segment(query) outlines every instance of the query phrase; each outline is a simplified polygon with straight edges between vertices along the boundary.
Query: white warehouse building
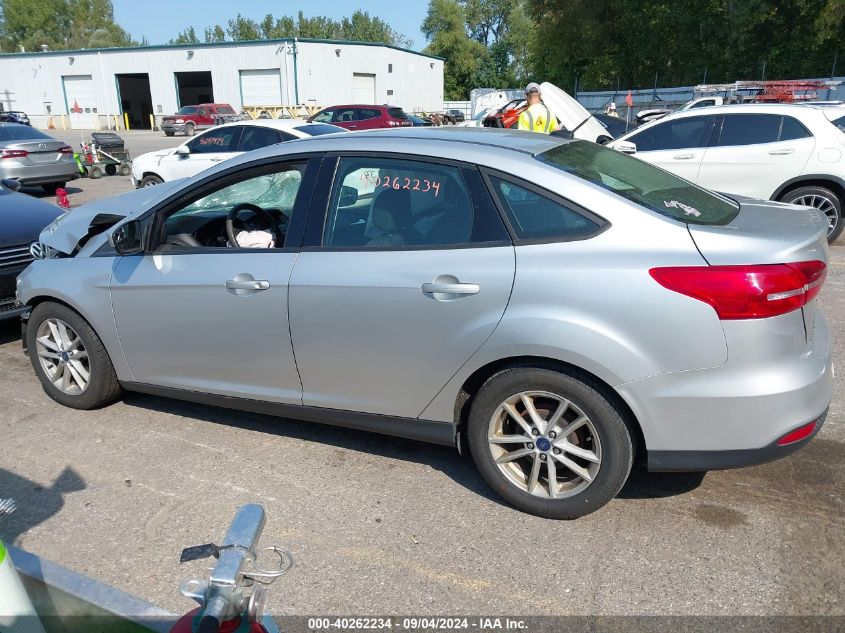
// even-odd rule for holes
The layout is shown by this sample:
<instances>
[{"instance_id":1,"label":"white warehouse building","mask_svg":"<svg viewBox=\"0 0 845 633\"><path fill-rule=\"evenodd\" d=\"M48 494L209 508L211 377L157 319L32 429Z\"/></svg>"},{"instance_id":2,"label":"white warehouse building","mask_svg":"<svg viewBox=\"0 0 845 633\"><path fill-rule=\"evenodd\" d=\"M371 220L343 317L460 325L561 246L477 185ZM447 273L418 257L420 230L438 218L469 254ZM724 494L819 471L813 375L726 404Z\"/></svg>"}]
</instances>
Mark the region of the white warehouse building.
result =
<instances>
[{"instance_id":1,"label":"white warehouse building","mask_svg":"<svg viewBox=\"0 0 845 633\"><path fill-rule=\"evenodd\" d=\"M398 105L408 111L439 111L443 103L443 59L383 44L293 39L37 52L0 54L0 109L25 111L37 127L55 126L82 129L123 127L124 113L132 129L150 127L150 115L158 117L176 112L181 106L207 102L228 103L238 111L255 106L324 106L355 103Z\"/></svg>"}]
</instances>

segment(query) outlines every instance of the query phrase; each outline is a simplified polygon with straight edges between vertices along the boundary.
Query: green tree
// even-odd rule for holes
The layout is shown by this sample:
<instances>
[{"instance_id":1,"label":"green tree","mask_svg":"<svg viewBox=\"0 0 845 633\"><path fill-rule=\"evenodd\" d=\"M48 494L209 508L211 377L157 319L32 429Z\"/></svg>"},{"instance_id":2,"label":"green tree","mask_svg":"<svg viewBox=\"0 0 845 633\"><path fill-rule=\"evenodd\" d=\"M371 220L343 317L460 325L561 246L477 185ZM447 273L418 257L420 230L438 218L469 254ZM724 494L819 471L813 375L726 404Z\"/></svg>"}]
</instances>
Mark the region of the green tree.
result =
<instances>
[{"instance_id":1,"label":"green tree","mask_svg":"<svg viewBox=\"0 0 845 633\"><path fill-rule=\"evenodd\" d=\"M469 37L466 30L466 9L456 0L431 0L426 17L421 28L423 33L430 42L424 52L445 58L444 95L447 100L467 99L471 89L480 86L479 79L489 56L487 48L481 43Z\"/></svg>"},{"instance_id":2,"label":"green tree","mask_svg":"<svg viewBox=\"0 0 845 633\"><path fill-rule=\"evenodd\" d=\"M114 22L113 9L111 0L47 0L36 2L25 0L1 0L0 5L0 48L5 51L17 51L22 47L26 50L39 50L43 44L54 50L81 48L94 48L135 45L129 34Z\"/></svg>"},{"instance_id":3,"label":"green tree","mask_svg":"<svg viewBox=\"0 0 845 633\"><path fill-rule=\"evenodd\" d=\"M234 41L243 41L256 40L261 38L259 24L253 20L245 17L238 13L236 17L228 21L228 25L226 32L230 39Z\"/></svg>"},{"instance_id":4,"label":"green tree","mask_svg":"<svg viewBox=\"0 0 845 633\"><path fill-rule=\"evenodd\" d=\"M216 25L213 27L206 27L204 31L204 42L209 43L217 43L225 41L225 33L221 26Z\"/></svg>"},{"instance_id":5,"label":"green tree","mask_svg":"<svg viewBox=\"0 0 845 633\"><path fill-rule=\"evenodd\" d=\"M177 34L177 36L169 41L170 44L198 44L200 41L196 34L194 27L192 26Z\"/></svg>"}]
</instances>

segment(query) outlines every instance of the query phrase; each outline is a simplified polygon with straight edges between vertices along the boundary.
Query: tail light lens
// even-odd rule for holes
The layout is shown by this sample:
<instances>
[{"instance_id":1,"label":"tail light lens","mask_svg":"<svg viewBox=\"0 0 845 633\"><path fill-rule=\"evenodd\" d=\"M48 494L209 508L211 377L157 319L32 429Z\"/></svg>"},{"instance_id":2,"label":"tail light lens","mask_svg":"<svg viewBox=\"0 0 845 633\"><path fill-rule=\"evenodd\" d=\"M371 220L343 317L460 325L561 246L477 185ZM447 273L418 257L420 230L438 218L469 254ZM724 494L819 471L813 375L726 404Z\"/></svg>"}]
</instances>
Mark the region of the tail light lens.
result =
<instances>
[{"instance_id":1,"label":"tail light lens","mask_svg":"<svg viewBox=\"0 0 845 633\"><path fill-rule=\"evenodd\" d=\"M777 442L777 445L784 446L805 439L814 433L817 428L817 421L813 421L794 430L781 437Z\"/></svg>"},{"instance_id":2,"label":"tail light lens","mask_svg":"<svg viewBox=\"0 0 845 633\"><path fill-rule=\"evenodd\" d=\"M0 153L0 159L7 158L22 158L28 156L28 152L24 150L3 150Z\"/></svg>"},{"instance_id":3,"label":"tail light lens","mask_svg":"<svg viewBox=\"0 0 845 633\"><path fill-rule=\"evenodd\" d=\"M68 146L64 146L64 147L59 148L58 153L63 154L72 155L73 151L72 147Z\"/></svg>"},{"instance_id":4,"label":"tail light lens","mask_svg":"<svg viewBox=\"0 0 845 633\"><path fill-rule=\"evenodd\" d=\"M804 306L819 294L826 275L826 264L821 261L806 261L797 263L783 264L655 268L650 270L650 274L659 284L668 289L702 301L712 306L722 320L766 318L788 313Z\"/></svg>"}]
</instances>

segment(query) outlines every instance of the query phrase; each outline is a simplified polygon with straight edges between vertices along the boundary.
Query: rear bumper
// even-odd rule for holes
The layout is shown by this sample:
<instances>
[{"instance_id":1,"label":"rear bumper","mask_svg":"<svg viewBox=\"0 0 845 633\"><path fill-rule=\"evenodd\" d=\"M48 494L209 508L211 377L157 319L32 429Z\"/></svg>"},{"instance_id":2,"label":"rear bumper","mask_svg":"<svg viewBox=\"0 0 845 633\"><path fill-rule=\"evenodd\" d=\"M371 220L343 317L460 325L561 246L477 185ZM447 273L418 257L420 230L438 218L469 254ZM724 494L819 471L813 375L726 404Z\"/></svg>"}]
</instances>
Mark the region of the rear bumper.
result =
<instances>
[{"instance_id":1,"label":"rear bumper","mask_svg":"<svg viewBox=\"0 0 845 633\"><path fill-rule=\"evenodd\" d=\"M12 178L17 180L23 185L35 185L59 182L65 182L73 180L79 176L78 168L74 160L40 165L3 165L0 169L0 178Z\"/></svg>"},{"instance_id":2,"label":"rear bumper","mask_svg":"<svg viewBox=\"0 0 845 633\"><path fill-rule=\"evenodd\" d=\"M730 361L718 367L701 370L665 373L620 385L616 389L631 407L643 431L650 469L676 471L733 468L766 462L786 456L804 446L818 432L832 398L833 374L830 337L826 321L821 313L817 313L812 339L800 349L779 349L779 342L772 332L788 333L803 325L799 312L774 318L764 325L736 322L726 329ZM785 446L777 446L778 440L788 433L813 421L817 421L817 428L809 437ZM750 332L761 327L767 328L756 339ZM749 346L743 349L738 340L742 334ZM784 336L784 340L794 341L794 336Z\"/></svg>"},{"instance_id":3,"label":"rear bumper","mask_svg":"<svg viewBox=\"0 0 845 633\"><path fill-rule=\"evenodd\" d=\"M647 470L658 472L704 471L729 469L761 464L781 459L802 449L819 433L828 413L827 409L816 421L815 431L804 439L781 446L776 441L762 448L715 451L647 451Z\"/></svg>"}]
</instances>

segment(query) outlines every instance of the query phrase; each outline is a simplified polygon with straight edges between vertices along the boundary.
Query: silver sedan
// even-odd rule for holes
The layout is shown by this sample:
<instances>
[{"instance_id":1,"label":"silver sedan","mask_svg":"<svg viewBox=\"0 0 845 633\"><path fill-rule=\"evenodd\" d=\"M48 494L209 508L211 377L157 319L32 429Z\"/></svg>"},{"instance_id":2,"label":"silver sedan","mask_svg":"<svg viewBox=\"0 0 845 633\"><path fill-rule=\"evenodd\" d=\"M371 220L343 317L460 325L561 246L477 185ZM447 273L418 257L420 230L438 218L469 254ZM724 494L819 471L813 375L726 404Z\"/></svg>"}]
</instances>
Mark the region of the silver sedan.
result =
<instances>
[{"instance_id":1,"label":"silver sedan","mask_svg":"<svg viewBox=\"0 0 845 633\"><path fill-rule=\"evenodd\" d=\"M79 176L78 168L73 155L73 150L69 145L27 125L12 123L0 123L0 179L15 179L25 186L39 185L50 193Z\"/></svg>"},{"instance_id":2,"label":"silver sedan","mask_svg":"<svg viewBox=\"0 0 845 633\"><path fill-rule=\"evenodd\" d=\"M574 518L598 509L618 494L637 458L652 470L700 470L735 467L780 458L806 445L822 426L832 394L831 340L817 303L828 261L825 217L814 209L717 195L632 157L583 141L566 142L543 135L501 130L415 128L320 137L259 149L195 176L78 207L46 228L34 250L40 257L19 277L18 298L28 309L23 340L46 394L64 405L85 409L102 406L131 390L457 446L471 455L485 481L515 507L545 517Z\"/></svg>"}]
</instances>

